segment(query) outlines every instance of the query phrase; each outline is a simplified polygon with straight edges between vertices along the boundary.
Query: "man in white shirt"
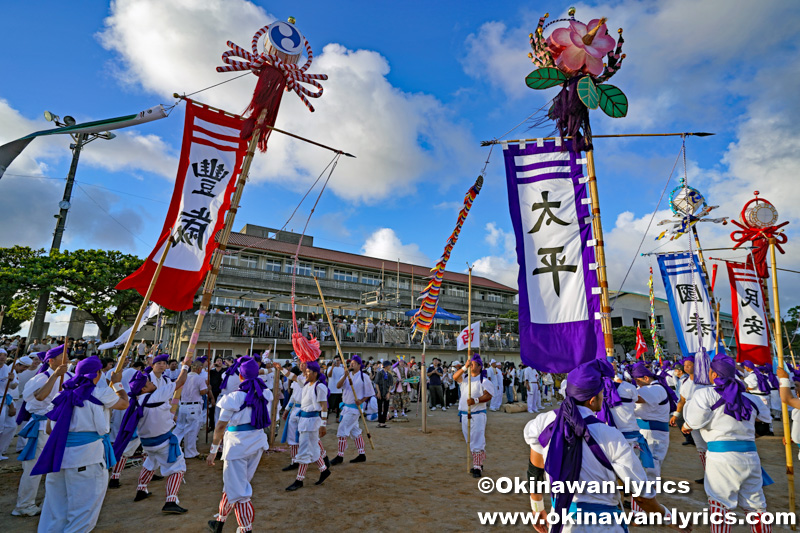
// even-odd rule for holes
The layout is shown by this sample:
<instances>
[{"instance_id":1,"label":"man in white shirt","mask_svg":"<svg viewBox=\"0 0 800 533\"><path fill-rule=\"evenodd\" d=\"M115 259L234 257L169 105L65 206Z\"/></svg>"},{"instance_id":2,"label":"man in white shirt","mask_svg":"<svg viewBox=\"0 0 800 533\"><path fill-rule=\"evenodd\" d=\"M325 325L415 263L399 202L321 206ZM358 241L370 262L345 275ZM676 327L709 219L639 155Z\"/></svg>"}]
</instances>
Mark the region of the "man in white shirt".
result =
<instances>
[{"instance_id":1,"label":"man in white shirt","mask_svg":"<svg viewBox=\"0 0 800 533\"><path fill-rule=\"evenodd\" d=\"M188 510L179 506L178 494L186 471L185 458L182 453L177 438L172 432L174 425L174 418L170 410L171 402L175 389L184 385L188 372L188 366L183 365L178 379L173 382L163 376L169 355L163 354L154 358L149 382L145 386L142 392L148 395L144 401L145 407L137 428L142 447L147 455L140 474L135 501L140 501L150 496L148 485L152 479L156 467L160 467L162 475L166 477L166 502L161 511L167 514L182 514Z\"/></svg>"},{"instance_id":2,"label":"man in white shirt","mask_svg":"<svg viewBox=\"0 0 800 533\"><path fill-rule=\"evenodd\" d=\"M27 383L23 395L23 407L30 417L20 433L20 435L28 440L18 458L23 464L23 471L20 481L16 506L12 512L13 516L34 516L42 510L35 503L41 477L31 473L48 438L45 421L47 413L51 410L53 400L58 392L59 384L72 378L72 374L67 372L68 360L66 347L62 345L48 350L43 358L43 364L38 374Z\"/></svg>"},{"instance_id":3,"label":"man in white shirt","mask_svg":"<svg viewBox=\"0 0 800 533\"><path fill-rule=\"evenodd\" d=\"M326 466L322 451L320 439L325 436L328 416L328 388L320 379L322 372L317 361L307 362L305 372L306 382L302 390L301 409L299 414L300 418L298 422L299 442L299 448L295 459L299 466L296 480L285 490L295 491L302 487L306 472L309 464L316 463L320 472L320 478L314 485L320 485L331 475L330 468Z\"/></svg>"},{"instance_id":4,"label":"man in white shirt","mask_svg":"<svg viewBox=\"0 0 800 533\"><path fill-rule=\"evenodd\" d=\"M290 464L282 469L282 471L289 471L297 469L299 466L295 460L299 447L299 434L298 429L300 406L301 406L303 385L305 384L305 363L299 362L298 366L290 368L283 368L283 374L286 377L290 392L290 399L286 406L282 417L284 422L281 443L288 443L290 450L291 460ZM275 370L279 369L278 363L275 363Z\"/></svg>"},{"instance_id":5,"label":"man in white shirt","mask_svg":"<svg viewBox=\"0 0 800 533\"><path fill-rule=\"evenodd\" d=\"M657 501L655 492L647 484L647 475L624 436L617 429L601 423L594 415L602 406L605 377L611 377L615 374L609 362L602 360L594 360L578 367L569 373L565 399L560 408L543 414L528 422L523 432L525 440L531 448L528 476L537 482L545 481L545 472L551 483L595 482L599 484L617 484L617 478L631 481L643 486L643 493L635 498L639 507L649 513L667 514L667 509ZM550 513L581 512L583 524L591 524L594 518L600 524L605 515L619 514L617 493L586 491L575 494L567 491L552 495L553 507ZM628 530L620 525L578 525L555 523L550 526L550 532L620 532ZM531 492L530 504L539 521L534 527L538 533L548 533L547 516L542 494ZM586 517L587 513L598 516ZM613 519L606 523L616 524Z\"/></svg>"},{"instance_id":6,"label":"man in white shirt","mask_svg":"<svg viewBox=\"0 0 800 533\"><path fill-rule=\"evenodd\" d=\"M771 525L760 521L767 507L762 486L764 482L760 460L755 442L755 420L771 420L769 409L759 399L745 391L745 385L736 378L736 363L724 354L718 353L712 361L708 380L715 384L695 392L684 408L684 424L682 431L699 430L708 446L704 487L706 491L711 512L726 515L738 506L746 513L756 513L757 523L751 525L752 533L771 533ZM732 530L730 524L715 524L711 523L711 533L728 533Z\"/></svg>"},{"instance_id":7,"label":"man in white shirt","mask_svg":"<svg viewBox=\"0 0 800 533\"><path fill-rule=\"evenodd\" d=\"M345 373L341 363L338 358L334 358L332 364L328 366L327 373L328 383L330 394L330 414L337 416L341 413L340 404L342 401L343 388L338 385Z\"/></svg>"},{"instance_id":8,"label":"man in white shirt","mask_svg":"<svg viewBox=\"0 0 800 533\"><path fill-rule=\"evenodd\" d=\"M483 362L479 354L474 354L467 364L455 372L453 379L460 384L459 416L462 428L462 434L469 445L473 460L473 467L471 471L474 478L482 477L483 466L486 456L485 447L486 443L485 438L487 416L486 409L495 395L501 395L500 391L488 377L483 367ZM468 372L467 377L463 378L466 370Z\"/></svg>"},{"instance_id":9,"label":"man in white shirt","mask_svg":"<svg viewBox=\"0 0 800 533\"><path fill-rule=\"evenodd\" d=\"M537 400L539 385L538 386L539 373L532 367L528 366L523 371L523 379L527 393L527 413L535 413L540 410L541 406L537 406Z\"/></svg>"},{"instance_id":10,"label":"man in white shirt","mask_svg":"<svg viewBox=\"0 0 800 533\"><path fill-rule=\"evenodd\" d=\"M174 434L178 439L179 444L183 439L183 448L186 460L199 456L197 449L197 440L203 418L203 401L202 396L208 393L206 382L202 378L200 374L204 363L196 360L191 365L192 370L189 372L182 390L176 428Z\"/></svg>"},{"instance_id":11,"label":"man in white shirt","mask_svg":"<svg viewBox=\"0 0 800 533\"><path fill-rule=\"evenodd\" d=\"M103 378L101 361L95 357L89 357L79 362L76 367L76 376L64 383L63 391L56 396L53 402L55 409L48 415L52 420L46 423L52 431L32 472L37 475L47 474L45 484L46 492L37 531L44 533L91 531L96 524L107 489L109 468L113 467L116 460L108 438L109 424L109 410L125 410L128 406L128 396L118 382L121 376L112 377L112 386L96 387L97 383Z\"/></svg>"},{"instance_id":12,"label":"man in white shirt","mask_svg":"<svg viewBox=\"0 0 800 533\"><path fill-rule=\"evenodd\" d=\"M675 392L661 384L643 362L638 362L633 367L631 374L636 381L638 397L635 410L638 425L653 454L654 460L654 467L646 470L651 479L655 479L661 475L661 467L665 459L669 446L669 422L670 414L674 409L673 398L668 395Z\"/></svg>"},{"instance_id":13,"label":"man in white shirt","mask_svg":"<svg viewBox=\"0 0 800 533\"><path fill-rule=\"evenodd\" d=\"M545 403L550 404L554 393L553 389L554 385L554 381L552 375L549 373L542 373L542 382L543 386L542 397Z\"/></svg>"},{"instance_id":14,"label":"man in white shirt","mask_svg":"<svg viewBox=\"0 0 800 533\"><path fill-rule=\"evenodd\" d=\"M7 358L7 354L4 349L0 349L0 395L6 393L4 397L0 398L0 462L9 458L4 455L8 447L16 432L17 425L15 420L19 395L18 373L27 368L27 365L22 364L19 359L12 369L12 365L6 365ZM26 357L22 358L30 362L30 358Z\"/></svg>"},{"instance_id":15,"label":"man in white shirt","mask_svg":"<svg viewBox=\"0 0 800 533\"><path fill-rule=\"evenodd\" d=\"M489 406L492 411L498 411L502 404L503 376L501 371L497 364L496 360L492 359L489 368L487 368L487 374L493 385L495 393L493 395Z\"/></svg>"},{"instance_id":16,"label":"man in white shirt","mask_svg":"<svg viewBox=\"0 0 800 533\"><path fill-rule=\"evenodd\" d=\"M240 364L240 386L238 390L226 396L220 400L221 413L215 429L211 448L207 458L207 464L213 467L216 454L222 443L223 475L223 492L219 507L219 512L208 524L209 528L216 533L221 533L230 511L234 509L240 532L252 531L255 510L251 500L253 492L251 482L264 451L269 448L267 436L264 430L270 425L269 404L272 400L272 393L259 377L259 365L253 360L246 360Z\"/></svg>"},{"instance_id":17,"label":"man in white shirt","mask_svg":"<svg viewBox=\"0 0 800 533\"><path fill-rule=\"evenodd\" d=\"M144 359L144 357L147 353L147 344L145 340L146 339L142 339L140 343L137 346L137 350L138 358L140 359Z\"/></svg>"},{"instance_id":18,"label":"man in white shirt","mask_svg":"<svg viewBox=\"0 0 800 533\"><path fill-rule=\"evenodd\" d=\"M349 462L354 463L366 462L365 447L360 425L358 405L374 396L374 388L369 377L363 370L364 364L360 357L356 355L351 359L349 365L351 383L345 374L336 385L343 390L343 401L342 418L337 429L338 445L338 454L330 463L335 465L342 463L347 444L348 436L353 439L358 451L358 456Z\"/></svg>"},{"instance_id":19,"label":"man in white shirt","mask_svg":"<svg viewBox=\"0 0 800 533\"><path fill-rule=\"evenodd\" d=\"M684 363L685 379L678 378L680 385L680 399L669 421L670 425L674 427L678 425L679 419L682 415L685 406L695 393L709 385L697 383L696 377L694 373L694 356L690 356L682 360ZM687 442L694 443L704 471L706 466L707 447L700 431L694 428L687 436ZM702 478L695 481L702 484Z\"/></svg>"}]
</instances>

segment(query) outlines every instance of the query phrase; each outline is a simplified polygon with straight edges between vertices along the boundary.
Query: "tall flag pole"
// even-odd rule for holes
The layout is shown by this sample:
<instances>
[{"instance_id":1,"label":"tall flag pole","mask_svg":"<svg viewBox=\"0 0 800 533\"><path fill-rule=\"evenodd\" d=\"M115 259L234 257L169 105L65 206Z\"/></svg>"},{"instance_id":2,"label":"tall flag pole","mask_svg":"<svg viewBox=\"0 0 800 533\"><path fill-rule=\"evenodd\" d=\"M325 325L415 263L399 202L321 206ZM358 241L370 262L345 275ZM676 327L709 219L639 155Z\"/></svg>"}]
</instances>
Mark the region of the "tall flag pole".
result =
<instances>
[{"instance_id":1,"label":"tall flag pole","mask_svg":"<svg viewBox=\"0 0 800 533\"><path fill-rule=\"evenodd\" d=\"M653 344L655 357L661 363L663 356L663 352L658 340L657 331L657 327L655 315L655 298L654 293L653 270L650 266L650 274L648 283L649 289L650 313L650 326L651 340Z\"/></svg>"},{"instance_id":2,"label":"tall flag pole","mask_svg":"<svg viewBox=\"0 0 800 533\"><path fill-rule=\"evenodd\" d=\"M421 294L422 302L420 308L414 315L412 319L412 341L418 332L421 334L422 349L421 362L421 375L419 388L421 397L422 423L422 432L427 434L427 392L425 383L426 367L425 357L426 353L425 337L431 326L437 308L441 286L447 262L474 201L483 186L483 175L477 177L475 184L466 193L463 206L459 213L455 228L445 246L443 254L435 266L431 269L432 275L431 280Z\"/></svg>"},{"instance_id":3,"label":"tall flag pole","mask_svg":"<svg viewBox=\"0 0 800 533\"><path fill-rule=\"evenodd\" d=\"M780 333L782 328L777 275L776 248L783 254L782 245L786 243L788 238L781 228L790 222L778 223L779 214L773 204L767 200L759 197L759 191L754 191L754 198L746 202L740 214L740 220L731 222L740 229L731 233L731 238L736 242L734 249L750 241L755 248L748 262L761 280L769 276L766 263L766 257L768 252L772 273L772 281L774 333L773 337L776 349L778 368L784 368L784 358L783 337ZM781 402L781 414L785 445L786 467L789 495L789 511L794 514L795 504L793 458L791 446L789 414L787 404Z\"/></svg>"},{"instance_id":4,"label":"tall flag pole","mask_svg":"<svg viewBox=\"0 0 800 533\"><path fill-rule=\"evenodd\" d=\"M626 117L629 101L620 89L605 82L618 72L625 57L621 52L623 41L621 28L617 42L608 33L604 18L591 20L587 25L575 19L575 7L568 10L569 18L556 20L546 25L547 14L540 18L536 31L529 36L533 52L528 55L538 68L526 76L526 84L534 90L562 86L547 115L555 121L561 136L562 150L585 153L590 210L589 217L593 239L584 239L582 243L584 254L595 256L591 263L592 273L587 280L586 272L579 276L577 268L570 275L581 277L584 283L596 280L597 285L588 288L599 293L599 308L589 316L569 317L547 316L545 324L569 329L577 324L578 329L599 318L605 356L614 357L614 346L610 315L610 305L604 243L589 115L589 110L599 108L612 118ZM543 369L541 364L564 355L553 353L528 354L527 362L538 369ZM578 361L562 361L561 372L570 370L585 359L596 357L590 345L585 347ZM520 329L535 329L542 322L533 317L531 323L523 323L521 311ZM579 291L573 295L578 298L577 304L585 308L593 299L582 296ZM543 31L551 24L566 22L568 26L555 28L546 38ZM543 256L543 267L548 268L546 263L558 260L558 255ZM518 232L518 257L522 266L520 239ZM578 229L585 219L574 225ZM512 221L516 209L512 205ZM509 192L511 195L511 182L509 177ZM527 273L521 271L520 280ZM592 255L587 245L594 248Z\"/></svg>"}]
</instances>

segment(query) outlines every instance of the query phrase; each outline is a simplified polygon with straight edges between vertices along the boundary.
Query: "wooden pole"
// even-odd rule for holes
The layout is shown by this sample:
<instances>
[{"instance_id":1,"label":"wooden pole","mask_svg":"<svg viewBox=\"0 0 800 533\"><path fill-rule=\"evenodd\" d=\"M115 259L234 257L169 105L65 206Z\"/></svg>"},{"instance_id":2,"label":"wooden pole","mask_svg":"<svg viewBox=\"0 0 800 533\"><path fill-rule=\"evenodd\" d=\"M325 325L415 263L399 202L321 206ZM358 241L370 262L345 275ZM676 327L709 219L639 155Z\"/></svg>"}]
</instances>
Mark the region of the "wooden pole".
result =
<instances>
[{"instance_id":1,"label":"wooden pole","mask_svg":"<svg viewBox=\"0 0 800 533\"><path fill-rule=\"evenodd\" d=\"M468 265L468 324L467 326L468 330L467 359L466 364L470 366L471 356L472 341L471 318L471 282L472 266ZM468 456L468 472L472 471L473 467L471 447L471 406L467 401L467 411L468 429L467 434ZM471 398L471 373L469 370L469 366L467 366L468 394L468 398Z\"/></svg>"},{"instance_id":2,"label":"wooden pole","mask_svg":"<svg viewBox=\"0 0 800 533\"><path fill-rule=\"evenodd\" d=\"M715 348L715 353L719 350L720 335L720 331L721 327L720 322L720 302L716 302L715 306L716 312L716 339L717 345Z\"/></svg>"},{"instance_id":3,"label":"wooden pole","mask_svg":"<svg viewBox=\"0 0 800 533\"><path fill-rule=\"evenodd\" d=\"M706 283L711 303L714 304L715 300L711 283L710 277L707 269L705 260L703 254L703 250L701 245L699 239L697 231L696 226L692 226L692 232L697 251L698 257L701 267Z\"/></svg>"},{"instance_id":4,"label":"wooden pole","mask_svg":"<svg viewBox=\"0 0 800 533\"><path fill-rule=\"evenodd\" d=\"M149 303L153 291L168 253L171 248L174 241L172 234L172 229L170 229L170 235L164 244L164 250L161 256L148 288L131 329L131 332L126 341L122 354L119 356L114 374L121 374L126 360L143 315Z\"/></svg>"},{"instance_id":5,"label":"wooden pole","mask_svg":"<svg viewBox=\"0 0 800 533\"><path fill-rule=\"evenodd\" d=\"M278 397L280 378L278 370L273 367L273 372L274 376L273 381L273 399L271 407L271 422L269 440L270 447L273 445L275 437L277 414L277 406L279 401ZM274 360L274 354L273 356L273 362Z\"/></svg>"},{"instance_id":6,"label":"wooden pole","mask_svg":"<svg viewBox=\"0 0 800 533\"><path fill-rule=\"evenodd\" d=\"M787 404L782 402L781 407L781 414L785 446L786 464L786 469L789 493L789 512L794 514L795 510L795 496L793 462L793 455L791 445L789 417ZM776 239L772 236L769 240L769 246L772 271L773 307L775 331L779 333L781 326L781 322L775 249ZM779 368L784 368L783 337L779 334L775 336L775 341ZM796 529L792 524L792 530Z\"/></svg>"},{"instance_id":7,"label":"wooden pole","mask_svg":"<svg viewBox=\"0 0 800 533\"><path fill-rule=\"evenodd\" d=\"M332 320L317 278L318 277L314 276L315 283L317 287L326 316L337 350L339 356L344 368L344 371L355 397L355 390L350 372L347 366ZM374 445L365 417L361 408L360 403L356 402L356 406L365 429L366 434L372 450L375 449Z\"/></svg>"},{"instance_id":8,"label":"wooden pole","mask_svg":"<svg viewBox=\"0 0 800 533\"><path fill-rule=\"evenodd\" d=\"M3 407L7 407L5 399L8 393L12 379L12 373L15 373L14 367L18 359L20 350L18 348L15 352L7 378L4 392L0 400L0 413L2 415ZM3 319L0 315L0 321ZM8 410L5 411L8 413ZM2 307L5 308L5 306Z\"/></svg>"},{"instance_id":9,"label":"wooden pole","mask_svg":"<svg viewBox=\"0 0 800 533\"><path fill-rule=\"evenodd\" d=\"M715 135L714 133L702 132L685 132L683 133L650 133L628 134L610 134L592 135L592 139L599 138L618 138L641 137L651 137L692 136L703 137ZM527 142L536 142L538 139L522 139L499 141L501 140L483 141L481 142L481 146L487 146L496 144L500 144L504 142L512 144L524 141ZM573 137L568 136L564 137L547 137L540 139L543 140L570 139Z\"/></svg>"},{"instance_id":10,"label":"wooden pole","mask_svg":"<svg viewBox=\"0 0 800 533\"><path fill-rule=\"evenodd\" d=\"M0 306L0 329L2 328L2 324L4 319L6 307L7 306L4 305Z\"/></svg>"},{"instance_id":11,"label":"wooden pole","mask_svg":"<svg viewBox=\"0 0 800 533\"><path fill-rule=\"evenodd\" d=\"M795 356L794 354L792 345L791 340L788 333L788 329L786 327L785 323L786 322L781 319L783 326L783 330L786 336L787 341L787 345L789 349L791 358L792 358L792 363L795 368L796 366Z\"/></svg>"},{"instance_id":12,"label":"wooden pole","mask_svg":"<svg viewBox=\"0 0 800 533\"><path fill-rule=\"evenodd\" d=\"M205 438L205 442L208 443L209 423L209 413L213 412L212 407L213 394L210 385L210 375L212 359L211 352L211 344L209 341L207 344L207 354L206 352L208 366L207 373L207 379L206 384L207 396L208 400L207 402L206 417Z\"/></svg>"},{"instance_id":13,"label":"wooden pole","mask_svg":"<svg viewBox=\"0 0 800 533\"><path fill-rule=\"evenodd\" d=\"M419 390L419 397L418 399L422 414L422 432L427 434L427 369L425 356L426 354L425 334L423 334L421 338L422 346L421 367L420 380L418 384Z\"/></svg>"},{"instance_id":14,"label":"wooden pole","mask_svg":"<svg viewBox=\"0 0 800 533\"><path fill-rule=\"evenodd\" d=\"M604 338L606 357L614 357L614 345L610 314L611 310L609 296L606 263L598 193L597 182L594 160L593 150L588 150L586 154L589 191L591 203L592 225L594 239L596 243L595 248L598 281L601 291L601 324Z\"/></svg>"},{"instance_id":15,"label":"wooden pole","mask_svg":"<svg viewBox=\"0 0 800 533\"><path fill-rule=\"evenodd\" d=\"M244 186L248 178L250 167L253 159L267 111L265 108L256 121L256 125L248 145L247 150L232 198L223 229L219 240L219 244L213 255L211 268L206 277L200 306L184 360L184 364L190 364L193 359L203 322L210 305L223 257L225 253L232 229L234 220L239 207ZM180 400L181 390L179 389L173 394L173 411L178 408L174 400Z\"/></svg>"}]
</instances>

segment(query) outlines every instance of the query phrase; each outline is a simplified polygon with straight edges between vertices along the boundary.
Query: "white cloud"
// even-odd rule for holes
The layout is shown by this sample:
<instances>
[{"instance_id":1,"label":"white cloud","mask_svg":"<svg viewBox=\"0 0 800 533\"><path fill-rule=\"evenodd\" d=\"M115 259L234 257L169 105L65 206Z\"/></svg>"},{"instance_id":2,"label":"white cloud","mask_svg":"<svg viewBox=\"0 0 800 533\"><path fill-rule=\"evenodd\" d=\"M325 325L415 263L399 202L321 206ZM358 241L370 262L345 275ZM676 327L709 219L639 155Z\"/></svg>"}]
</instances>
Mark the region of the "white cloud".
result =
<instances>
[{"instance_id":1,"label":"white cloud","mask_svg":"<svg viewBox=\"0 0 800 533\"><path fill-rule=\"evenodd\" d=\"M97 139L81 153L81 163L105 169L113 172L133 170L140 170L157 174L174 181L178 165L177 157L172 154L173 149L158 136L151 134L141 134L135 131L117 131L116 138L109 140Z\"/></svg>"},{"instance_id":2,"label":"white cloud","mask_svg":"<svg viewBox=\"0 0 800 533\"><path fill-rule=\"evenodd\" d=\"M403 244L393 229L387 228L380 228L372 233L366 240L361 250L363 255L394 261L399 260L402 262L427 265L432 263L430 258L421 252L418 245L413 243L409 244Z\"/></svg>"},{"instance_id":3,"label":"white cloud","mask_svg":"<svg viewBox=\"0 0 800 533\"><path fill-rule=\"evenodd\" d=\"M515 252L516 243L514 234L499 228L495 222L486 223L485 229L487 233L484 240L495 250L499 249L499 255L490 255L479 258L473 265L473 274L485 277L513 288L517 288L517 278L519 269Z\"/></svg>"},{"instance_id":4,"label":"white cloud","mask_svg":"<svg viewBox=\"0 0 800 533\"><path fill-rule=\"evenodd\" d=\"M343 158L328 187L340 197L352 201L375 202L386 197L410 194L421 180L435 177L441 184L476 166L480 158L468 131L439 100L427 94L402 92L387 81L389 63L379 53L367 50L350 50L338 44L321 45L310 36L316 55L310 72L329 74L329 80L322 82L325 94L313 103L317 111L311 114L293 93L284 94L277 126L357 155L357 159ZM135 83L166 98L176 91L192 92L232 78L235 74L216 74L215 69L228 39L248 48L253 32L275 18L249 2L214 0L202 3L118 0L112 4L111 12L99 37L103 46L118 53L122 64L118 75L123 83ZM331 158L331 153L275 133L270 139L269 157L256 157L252 171L252 179L278 182L289 188L303 189L319 174ZM204 102L240 113L250 100L256 78L248 77L198 95Z\"/></svg>"}]
</instances>

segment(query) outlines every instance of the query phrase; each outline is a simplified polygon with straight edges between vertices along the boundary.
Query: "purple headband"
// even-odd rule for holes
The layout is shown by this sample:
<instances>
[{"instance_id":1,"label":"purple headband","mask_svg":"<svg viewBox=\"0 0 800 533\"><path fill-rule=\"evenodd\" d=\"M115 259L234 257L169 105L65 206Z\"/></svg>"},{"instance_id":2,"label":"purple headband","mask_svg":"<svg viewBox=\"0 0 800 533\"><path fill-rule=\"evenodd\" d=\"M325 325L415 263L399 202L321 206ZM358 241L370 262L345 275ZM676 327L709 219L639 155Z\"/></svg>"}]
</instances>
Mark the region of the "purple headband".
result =
<instances>
[{"instance_id":1,"label":"purple headband","mask_svg":"<svg viewBox=\"0 0 800 533\"><path fill-rule=\"evenodd\" d=\"M647 377L656 378L655 374L647 368L643 362L636 362L630 372L633 378L642 378Z\"/></svg>"},{"instance_id":2,"label":"purple headband","mask_svg":"<svg viewBox=\"0 0 800 533\"><path fill-rule=\"evenodd\" d=\"M63 355L64 351L64 344L50 349L45 352L40 352L36 355L41 359L42 363L49 363L50 360L56 357ZM43 364L40 368L37 374L43 373L47 371L49 367L49 364ZM44 354L43 356L40 354Z\"/></svg>"},{"instance_id":3,"label":"purple headband","mask_svg":"<svg viewBox=\"0 0 800 533\"><path fill-rule=\"evenodd\" d=\"M737 419L737 421L748 420L755 405L751 400L744 395L745 385L736 378L736 364L731 358L723 354L718 354L711 363L711 369L719 376L715 379L714 388L721 398L711 407L713 411L724 404L724 413Z\"/></svg>"},{"instance_id":4,"label":"purple headband","mask_svg":"<svg viewBox=\"0 0 800 533\"><path fill-rule=\"evenodd\" d=\"M152 364L153 365L157 364L156 363L164 361L164 362L168 361L170 357L169 354L164 353L157 356L153 359Z\"/></svg>"},{"instance_id":5,"label":"purple headband","mask_svg":"<svg viewBox=\"0 0 800 533\"><path fill-rule=\"evenodd\" d=\"M742 362L742 366L745 368L752 370L755 370L755 364L750 360L746 360Z\"/></svg>"},{"instance_id":6,"label":"purple headband","mask_svg":"<svg viewBox=\"0 0 800 533\"><path fill-rule=\"evenodd\" d=\"M477 363L481 367L481 371L480 375L481 381L487 378L487 372L485 369L485 367L481 357L478 353L474 353L469 362L473 361Z\"/></svg>"},{"instance_id":7,"label":"purple headband","mask_svg":"<svg viewBox=\"0 0 800 533\"><path fill-rule=\"evenodd\" d=\"M581 365L569 372L567 378L566 395L573 398L579 402L587 401L602 391L604 387L604 382L603 378L614 378L614 373L613 366L605 360L597 359Z\"/></svg>"},{"instance_id":8,"label":"purple headband","mask_svg":"<svg viewBox=\"0 0 800 533\"><path fill-rule=\"evenodd\" d=\"M240 376L243 378L238 390L246 393L242 408L251 407L251 417L250 424L256 429L262 429L268 427L271 423L268 412L268 402L264 396L264 392L266 385L259 377L259 366L257 362L252 359L248 359L241 362L239 369Z\"/></svg>"},{"instance_id":9,"label":"purple headband","mask_svg":"<svg viewBox=\"0 0 800 533\"><path fill-rule=\"evenodd\" d=\"M204 363L208 360L206 356L200 356L195 359L195 361L200 363Z\"/></svg>"},{"instance_id":10,"label":"purple headband","mask_svg":"<svg viewBox=\"0 0 800 533\"><path fill-rule=\"evenodd\" d=\"M102 370L103 365L99 358L94 356L84 359L77 363L75 370L75 376L88 376L95 377L98 371Z\"/></svg>"}]
</instances>

